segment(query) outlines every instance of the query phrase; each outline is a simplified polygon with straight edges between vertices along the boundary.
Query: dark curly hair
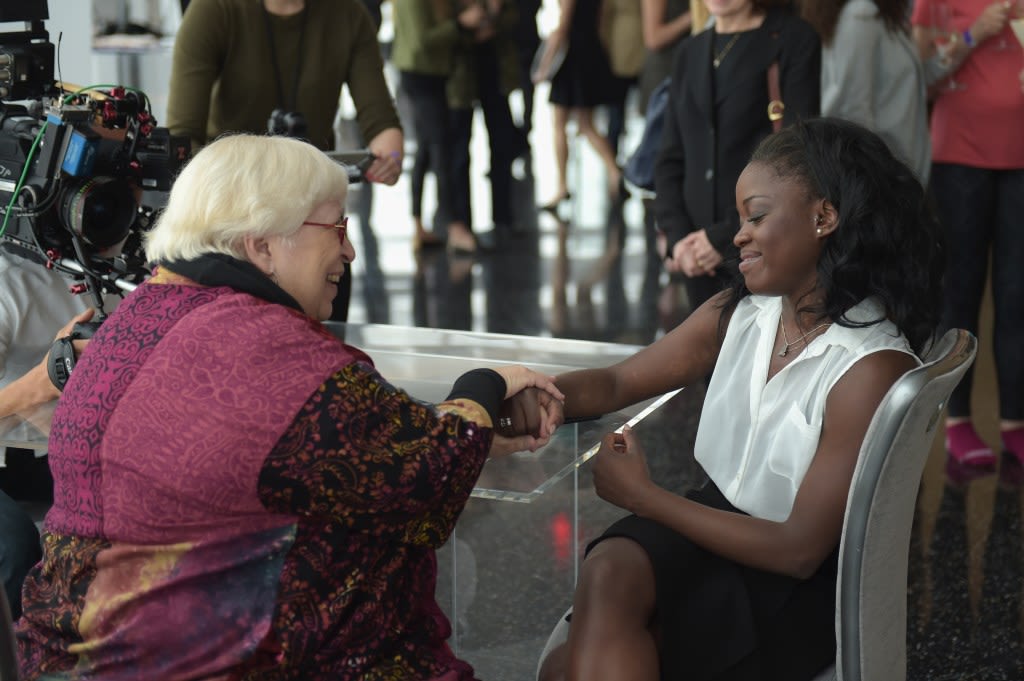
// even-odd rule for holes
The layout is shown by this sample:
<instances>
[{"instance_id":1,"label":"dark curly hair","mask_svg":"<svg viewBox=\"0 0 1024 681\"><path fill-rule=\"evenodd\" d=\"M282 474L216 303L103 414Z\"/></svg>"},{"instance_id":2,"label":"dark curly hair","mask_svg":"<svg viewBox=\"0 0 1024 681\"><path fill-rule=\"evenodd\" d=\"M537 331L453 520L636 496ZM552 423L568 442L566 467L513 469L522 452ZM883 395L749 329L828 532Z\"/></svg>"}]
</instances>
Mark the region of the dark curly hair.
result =
<instances>
[{"instance_id":1,"label":"dark curly hair","mask_svg":"<svg viewBox=\"0 0 1024 681\"><path fill-rule=\"evenodd\" d=\"M824 293L823 304L801 308L847 327L867 326L880 320L859 324L845 319L845 313L865 298L874 297L884 306L885 316L897 326L920 356L939 326L945 256L942 233L922 187L910 169L894 156L882 139L874 133L854 123L834 118L820 118L798 122L762 140L749 161L768 165L782 178L792 178L803 184L813 198L823 198L833 205L838 215L837 229L826 238L817 264L818 290ZM748 292L741 278L736 280L724 307L731 310Z\"/></svg>"}]
</instances>

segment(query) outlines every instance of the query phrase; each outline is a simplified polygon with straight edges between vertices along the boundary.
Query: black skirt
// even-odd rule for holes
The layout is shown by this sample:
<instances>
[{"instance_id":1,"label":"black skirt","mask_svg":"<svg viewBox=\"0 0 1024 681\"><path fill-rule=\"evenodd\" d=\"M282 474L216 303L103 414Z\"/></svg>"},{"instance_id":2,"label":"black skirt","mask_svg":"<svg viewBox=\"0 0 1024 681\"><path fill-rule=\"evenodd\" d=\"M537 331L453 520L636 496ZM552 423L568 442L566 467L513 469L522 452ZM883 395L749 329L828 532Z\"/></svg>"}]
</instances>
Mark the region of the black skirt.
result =
<instances>
[{"instance_id":1,"label":"black skirt","mask_svg":"<svg viewBox=\"0 0 1024 681\"><path fill-rule=\"evenodd\" d=\"M550 103L570 108L590 108L619 101L624 92L625 85L622 80L613 77L607 53L600 41L598 23L601 0L578 0L571 23L568 48L564 62L552 79L549 99Z\"/></svg>"},{"instance_id":2,"label":"black skirt","mask_svg":"<svg viewBox=\"0 0 1024 681\"><path fill-rule=\"evenodd\" d=\"M587 553L604 538L627 537L641 545L650 557L655 572L656 592L655 620L660 633L660 665L662 681L766 681L774 679L809 680L835 661L835 599L838 547L811 578L802 580L743 566L698 547L678 533L655 522L632 515L615 523L587 547ZM710 507L739 513L710 480L704 488L687 493L687 497Z\"/></svg>"}]
</instances>

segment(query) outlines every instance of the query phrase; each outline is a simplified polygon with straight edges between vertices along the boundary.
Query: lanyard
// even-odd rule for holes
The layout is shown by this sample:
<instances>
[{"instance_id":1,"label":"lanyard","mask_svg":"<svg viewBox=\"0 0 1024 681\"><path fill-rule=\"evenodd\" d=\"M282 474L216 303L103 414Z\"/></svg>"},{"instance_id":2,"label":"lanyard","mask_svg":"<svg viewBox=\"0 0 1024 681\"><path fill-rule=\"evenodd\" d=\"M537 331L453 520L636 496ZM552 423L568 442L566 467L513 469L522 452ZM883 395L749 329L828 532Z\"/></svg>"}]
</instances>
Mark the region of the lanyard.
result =
<instances>
[{"instance_id":1,"label":"lanyard","mask_svg":"<svg viewBox=\"0 0 1024 681\"><path fill-rule=\"evenodd\" d=\"M261 5L263 9L271 59L277 87L279 103L281 107L287 111L294 111L297 105L298 87L304 53L304 40L309 4L314 0L306 0L302 10L301 24L297 59L293 81L292 97L289 103L285 101L283 83L276 51L272 28L270 14L261 0Z\"/></svg>"}]
</instances>

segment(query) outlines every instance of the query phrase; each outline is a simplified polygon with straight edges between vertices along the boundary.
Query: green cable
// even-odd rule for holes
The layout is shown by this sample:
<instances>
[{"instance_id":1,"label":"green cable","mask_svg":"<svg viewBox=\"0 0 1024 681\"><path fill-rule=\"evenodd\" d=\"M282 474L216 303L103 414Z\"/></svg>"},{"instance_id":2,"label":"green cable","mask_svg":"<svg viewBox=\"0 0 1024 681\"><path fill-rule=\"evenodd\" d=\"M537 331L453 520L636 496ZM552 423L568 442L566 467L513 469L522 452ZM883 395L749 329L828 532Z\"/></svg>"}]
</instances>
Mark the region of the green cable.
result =
<instances>
[{"instance_id":1,"label":"green cable","mask_svg":"<svg viewBox=\"0 0 1024 681\"><path fill-rule=\"evenodd\" d=\"M23 186L33 158L49 122L44 119L42 125L33 142L25 161L21 175L6 209L3 222L0 226L0 238L4 235L17 198ZM73 98L83 93L102 88L115 88L119 87L146 96L142 91L131 87L106 84L96 84L81 88L65 96L62 100L62 104L67 104Z\"/></svg>"}]
</instances>

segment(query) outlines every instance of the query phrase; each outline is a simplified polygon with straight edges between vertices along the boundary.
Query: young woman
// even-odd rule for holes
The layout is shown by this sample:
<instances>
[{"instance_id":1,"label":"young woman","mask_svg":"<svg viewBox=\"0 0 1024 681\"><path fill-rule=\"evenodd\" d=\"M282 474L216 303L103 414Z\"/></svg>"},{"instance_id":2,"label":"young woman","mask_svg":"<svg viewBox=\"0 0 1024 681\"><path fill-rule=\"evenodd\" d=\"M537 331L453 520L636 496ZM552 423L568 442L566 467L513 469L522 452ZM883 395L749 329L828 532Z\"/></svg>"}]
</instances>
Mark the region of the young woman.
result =
<instances>
[{"instance_id":1,"label":"young woman","mask_svg":"<svg viewBox=\"0 0 1024 681\"><path fill-rule=\"evenodd\" d=\"M616 366L561 375L555 381L565 396L566 417L602 413L711 376L694 450L710 482L683 496L657 486L648 475L642 450L630 431L606 437L594 464L595 489L602 498L632 512L589 546L574 599L568 641L546 658L542 679L775 679L808 680L834 660L835 565L847 494L862 440L878 404L895 381L915 365L936 329L942 263L939 235L919 182L875 133L838 119L816 119L786 128L762 142L736 184L735 199L742 226L733 240L740 253L740 281L699 308L669 335Z\"/></svg>"}]
</instances>

